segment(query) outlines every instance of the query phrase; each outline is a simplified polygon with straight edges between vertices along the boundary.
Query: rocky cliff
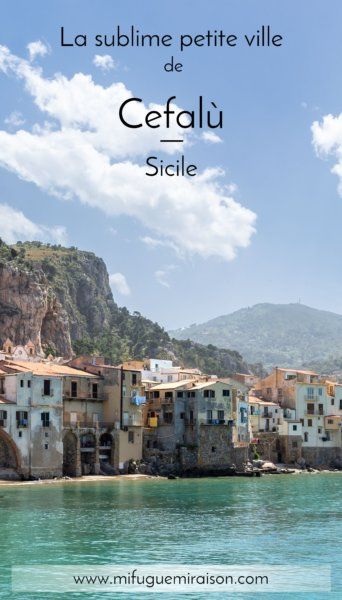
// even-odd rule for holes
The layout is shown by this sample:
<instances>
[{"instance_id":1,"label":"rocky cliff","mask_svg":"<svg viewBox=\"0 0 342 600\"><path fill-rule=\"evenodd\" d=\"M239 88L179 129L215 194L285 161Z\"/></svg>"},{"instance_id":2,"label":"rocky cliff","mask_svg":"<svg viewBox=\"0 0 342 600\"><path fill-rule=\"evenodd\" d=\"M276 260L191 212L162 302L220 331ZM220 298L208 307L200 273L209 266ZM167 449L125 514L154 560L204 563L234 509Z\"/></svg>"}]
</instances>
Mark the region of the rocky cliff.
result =
<instances>
[{"instance_id":1,"label":"rocky cliff","mask_svg":"<svg viewBox=\"0 0 342 600\"><path fill-rule=\"evenodd\" d=\"M130 358L141 359L151 356L162 358L171 358L176 362L190 367L195 366L207 372L215 372L220 375L248 369L238 352L194 343L188 340L182 341L171 339L162 327L137 313L132 314L124 307L120 308L114 301L109 284L107 269L103 261L90 252L79 251L75 248L44 245L38 242L19 243L12 247L0 242L0 342L1 346L8 336L15 344L24 343L31 339L39 349L67 357L74 353L99 352L115 363Z\"/></svg>"}]
</instances>

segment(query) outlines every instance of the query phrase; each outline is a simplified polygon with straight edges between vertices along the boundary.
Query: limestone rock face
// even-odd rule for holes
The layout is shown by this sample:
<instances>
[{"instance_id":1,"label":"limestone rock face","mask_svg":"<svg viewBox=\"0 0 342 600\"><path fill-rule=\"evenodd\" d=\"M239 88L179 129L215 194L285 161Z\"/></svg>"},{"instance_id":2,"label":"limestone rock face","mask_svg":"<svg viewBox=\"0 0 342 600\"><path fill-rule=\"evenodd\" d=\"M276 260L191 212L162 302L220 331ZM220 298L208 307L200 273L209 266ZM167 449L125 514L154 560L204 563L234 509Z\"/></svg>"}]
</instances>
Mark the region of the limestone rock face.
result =
<instances>
[{"instance_id":1,"label":"limestone rock face","mask_svg":"<svg viewBox=\"0 0 342 600\"><path fill-rule=\"evenodd\" d=\"M66 312L51 289L43 271L38 269L32 272L7 264L0 264L0 342L1 346L8 337L16 344L25 344L31 339L38 351L42 351L42 343L55 348L58 354L65 356L71 356L72 352L68 319Z\"/></svg>"},{"instance_id":2,"label":"limestone rock face","mask_svg":"<svg viewBox=\"0 0 342 600\"><path fill-rule=\"evenodd\" d=\"M74 247L68 248L36 242L26 242L8 246L0 240L0 349L8 338L16 345L25 345L30 339L38 351L43 350L47 355L52 354L69 358L73 353L86 354L96 353L106 357L112 364L119 364L124 358L143 360L147 357L168 358L181 365L198 368L205 372L226 376L235 372L248 372L248 366L236 351L197 344L189 340L181 341L172 339L160 325L144 317L138 312L131 313L124 307L118 307L113 298L109 283L109 277L104 261L91 252L81 251Z\"/></svg>"},{"instance_id":3,"label":"limestone rock face","mask_svg":"<svg viewBox=\"0 0 342 600\"><path fill-rule=\"evenodd\" d=\"M38 351L45 350L67 358L72 356L72 341L80 340L87 336L97 336L110 327L117 306L113 300L109 284L107 271L104 262L92 253L56 247L51 247L40 244L28 243L10 248L0 241L0 349L7 337L15 344L25 344L31 339Z\"/></svg>"}]
</instances>

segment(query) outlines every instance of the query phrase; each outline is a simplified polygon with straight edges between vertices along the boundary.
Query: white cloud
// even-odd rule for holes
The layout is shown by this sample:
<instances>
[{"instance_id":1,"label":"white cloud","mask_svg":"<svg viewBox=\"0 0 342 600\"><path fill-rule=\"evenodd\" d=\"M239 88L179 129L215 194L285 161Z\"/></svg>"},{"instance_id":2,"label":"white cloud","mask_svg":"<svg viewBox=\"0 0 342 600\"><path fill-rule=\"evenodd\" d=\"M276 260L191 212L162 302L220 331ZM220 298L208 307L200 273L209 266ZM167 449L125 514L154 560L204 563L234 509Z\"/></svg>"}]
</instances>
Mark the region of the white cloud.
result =
<instances>
[{"instance_id":1,"label":"white cloud","mask_svg":"<svg viewBox=\"0 0 342 600\"><path fill-rule=\"evenodd\" d=\"M155 277L158 283L163 286L169 288L170 288L170 284L167 279L167 272L163 270L158 270L156 271L155 272Z\"/></svg>"},{"instance_id":2,"label":"white cloud","mask_svg":"<svg viewBox=\"0 0 342 600\"><path fill-rule=\"evenodd\" d=\"M95 55L93 59L93 64L97 67L106 72L107 71L117 68L117 64L115 60L109 55Z\"/></svg>"},{"instance_id":3,"label":"white cloud","mask_svg":"<svg viewBox=\"0 0 342 600\"><path fill-rule=\"evenodd\" d=\"M125 128L118 118L119 105L133 94L120 82L104 87L95 83L91 76L77 73L69 79L60 74L48 79L44 78L41 70L14 55L5 46L0 46L0 71L21 80L45 120L44 125L38 124L31 130L21 130L12 134L0 130L0 165L27 181L32 182L52 196L77 199L85 205L97 208L110 216L126 215L136 219L161 240L173 245L181 254L197 254L203 257L217 256L225 260L234 259L238 248L249 246L257 215L237 202L221 180L225 172L218 168L206 169L194 178L178 177L146 177L143 164L151 152L160 152L160 138L182 135L185 148L188 143L188 132L174 125L167 129L164 125L157 130L146 127L137 130ZM134 103L130 110L131 120L144 119L147 110L165 108L155 104L147 105ZM171 154L179 151L169 144L162 150Z\"/></svg>"},{"instance_id":4,"label":"white cloud","mask_svg":"<svg viewBox=\"0 0 342 600\"><path fill-rule=\"evenodd\" d=\"M30 61L34 61L37 56L41 56L43 57L47 54L49 53L49 47L39 40L38 40L28 44L27 47L29 54Z\"/></svg>"},{"instance_id":5,"label":"white cloud","mask_svg":"<svg viewBox=\"0 0 342 600\"><path fill-rule=\"evenodd\" d=\"M5 204L0 204L0 236L6 243L11 244L21 241L34 241L52 242L64 245L67 243L67 236L65 227L61 226L48 227L43 225L37 224L30 220L20 211L16 210Z\"/></svg>"},{"instance_id":6,"label":"white cloud","mask_svg":"<svg viewBox=\"0 0 342 600\"><path fill-rule=\"evenodd\" d=\"M167 288L170 288L171 286L168 279L170 272L177 268L175 267L177 266L170 264L172 265L167 265L167 266L160 270L155 271L154 275L157 282L161 285Z\"/></svg>"},{"instance_id":7,"label":"white cloud","mask_svg":"<svg viewBox=\"0 0 342 600\"><path fill-rule=\"evenodd\" d=\"M313 137L312 139L314 147L318 156L323 157L331 156L336 161L331 171L338 176L339 180L338 190L340 195L342 196L342 113L336 117L330 114L323 117L323 122L314 121L311 128Z\"/></svg>"},{"instance_id":8,"label":"white cloud","mask_svg":"<svg viewBox=\"0 0 342 600\"><path fill-rule=\"evenodd\" d=\"M208 131L204 131L201 136L204 141L206 142L215 144L224 142L223 141L222 138L215 133L213 132Z\"/></svg>"},{"instance_id":9,"label":"white cloud","mask_svg":"<svg viewBox=\"0 0 342 600\"><path fill-rule=\"evenodd\" d=\"M11 127L19 127L25 123L25 121L21 112L17 111L13 111L9 116L5 118L4 123Z\"/></svg>"},{"instance_id":10,"label":"white cloud","mask_svg":"<svg viewBox=\"0 0 342 600\"><path fill-rule=\"evenodd\" d=\"M122 295L126 295L124 296L130 295L131 291L126 279L126 278L122 273L118 272L117 273L111 274L109 277L109 281L111 286L118 292Z\"/></svg>"},{"instance_id":11,"label":"white cloud","mask_svg":"<svg viewBox=\"0 0 342 600\"><path fill-rule=\"evenodd\" d=\"M110 232L112 236L116 236L118 232L117 229L113 228L114 227L109 227L109 232Z\"/></svg>"}]
</instances>

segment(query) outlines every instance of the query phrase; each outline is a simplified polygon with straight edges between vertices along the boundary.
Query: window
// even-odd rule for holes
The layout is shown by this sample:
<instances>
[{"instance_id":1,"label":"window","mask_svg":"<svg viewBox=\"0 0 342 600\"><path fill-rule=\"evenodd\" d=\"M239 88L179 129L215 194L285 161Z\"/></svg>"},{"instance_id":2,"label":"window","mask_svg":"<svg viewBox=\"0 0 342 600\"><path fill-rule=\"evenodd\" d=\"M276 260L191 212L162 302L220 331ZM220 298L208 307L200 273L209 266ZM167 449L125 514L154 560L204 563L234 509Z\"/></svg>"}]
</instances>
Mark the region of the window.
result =
<instances>
[{"instance_id":1,"label":"window","mask_svg":"<svg viewBox=\"0 0 342 600\"><path fill-rule=\"evenodd\" d=\"M172 400L173 396L173 392L169 391L168 391L166 392L165 393L165 399Z\"/></svg>"},{"instance_id":2,"label":"window","mask_svg":"<svg viewBox=\"0 0 342 600\"><path fill-rule=\"evenodd\" d=\"M98 385L97 383L93 383L92 386L92 397L93 399L97 399L98 397Z\"/></svg>"},{"instance_id":3,"label":"window","mask_svg":"<svg viewBox=\"0 0 342 600\"><path fill-rule=\"evenodd\" d=\"M339 409L342 410L342 399L340 399L339 405Z\"/></svg>"},{"instance_id":4,"label":"window","mask_svg":"<svg viewBox=\"0 0 342 600\"><path fill-rule=\"evenodd\" d=\"M173 418L173 412L164 412L163 417L164 423L168 424L172 424Z\"/></svg>"},{"instance_id":5,"label":"window","mask_svg":"<svg viewBox=\"0 0 342 600\"><path fill-rule=\"evenodd\" d=\"M207 422L210 423L212 422L212 410L207 410Z\"/></svg>"},{"instance_id":6,"label":"window","mask_svg":"<svg viewBox=\"0 0 342 600\"><path fill-rule=\"evenodd\" d=\"M302 425L303 427L304 425L304 419L300 419L300 421Z\"/></svg>"},{"instance_id":7,"label":"window","mask_svg":"<svg viewBox=\"0 0 342 600\"><path fill-rule=\"evenodd\" d=\"M24 381L22 378L20 381L20 387L23 388L24 386Z\"/></svg>"},{"instance_id":8,"label":"window","mask_svg":"<svg viewBox=\"0 0 342 600\"><path fill-rule=\"evenodd\" d=\"M47 432L45 432L45 438L48 438L49 437L49 433Z\"/></svg>"},{"instance_id":9,"label":"window","mask_svg":"<svg viewBox=\"0 0 342 600\"><path fill-rule=\"evenodd\" d=\"M6 427L7 415L7 411L3 410L0 410L0 427Z\"/></svg>"},{"instance_id":10,"label":"window","mask_svg":"<svg viewBox=\"0 0 342 600\"><path fill-rule=\"evenodd\" d=\"M16 420L17 428L27 428L28 422L28 413L25 411L16 411Z\"/></svg>"},{"instance_id":11,"label":"window","mask_svg":"<svg viewBox=\"0 0 342 600\"><path fill-rule=\"evenodd\" d=\"M283 397L283 392L282 388L278 388L278 397L279 399Z\"/></svg>"},{"instance_id":12,"label":"window","mask_svg":"<svg viewBox=\"0 0 342 600\"><path fill-rule=\"evenodd\" d=\"M72 425L76 425L77 421L77 412L71 412L70 415L70 424Z\"/></svg>"},{"instance_id":13,"label":"window","mask_svg":"<svg viewBox=\"0 0 342 600\"><path fill-rule=\"evenodd\" d=\"M307 406L307 414L314 414L314 404L308 403Z\"/></svg>"},{"instance_id":14,"label":"window","mask_svg":"<svg viewBox=\"0 0 342 600\"><path fill-rule=\"evenodd\" d=\"M49 427L50 423L50 416L49 412L42 412L41 415L41 419L42 427Z\"/></svg>"},{"instance_id":15,"label":"window","mask_svg":"<svg viewBox=\"0 0 342 600\"><path fill-rule=\"evenodd\" d=\"M224 411L225 410L218 410L217 413L217 417L219 421L223 421L224 423L224 416L225 418Z\"/></svg>"},{"instance_id":16,"label":"window","mask_svg":"<svg viewBox=\"0 0 342 600\"><path fill-rule=\"evenodd\" d=\"M72 381L71 384L71 397L76 398L77 396L77 383L76 381Z\"/></svg>"},{"instance_id":17,"label":"window","mask_svg":"<svg viewBox=\"0 0 342 600\"><path fill-rule=\"evenodd\" d=\"M178 391L177 394L177 398L183 398L183 391Z\"/></svg>"},{"instance_id":18,"label":"window","mask_svg":"<svg viewBox=\"0 0 342 600\"><path fill-rule=\"evenodd\" d=\"M322 415L324 414L323 409L323 404L319 404L318 407L320 416L321 415Z\"/></svg>"},{"instance_id":19,"label":"window","mask_svg":"<svg viewBox=\"0 0 342 600\"><path fill-rule=\"evenodd\" d=\"M153 398L158 399L160 396L159 391L154 391L153 394Z\"/></svg>"},{"instance_id":20,"label":"window","mask_svg":"<svg viewBox=\"0 0 342 600\"><path fill-rule=\"evenodd\" d=\"M132 385L136 385L137 383L137 375L136 373L132 373Z\"/></svg>"},{"instance_id":21,"label":"window","mask_svg":"<svg viewBox=\"0 0 342 600\"><path fill-rule=\"evenodd\" d=\"M4 379L0 379L0 394L4 394L5 393L4 384Z\"/></svg>"},{"instance_id":22,"label":"window","mask_svg":"<svg viewBox=\"0 0 342 600\"><path fill-rule=\"evenodd\" d=\"M128 434L128 442L130 443L134 443L134 433L133 431L129 431Z\"/></svg>"},{"instance_id":23,"label":"window","mask_svg":"<svg viewBox=\"0 0 342 600\"><path fill-rule=\"evenodd\" d=\"M318 388L318 395L321 396L322 396L323 392L322 388Z\"/></svg>"},{"instance_id":24,"label":"window","mask_svg":"<svg viewBox=\"0 0 342 600\"><path fill-rule=\"evenodd\" d=\"M334 423L333 419L328 419L328 424L332 425Z\"/></svg>"},{"instance_id":25,"label":"window","mask_svg":"<svg viewBox=\"0 0 342 600\"><path fill-rule=\"evenodd\" d=\"M204 390L204 397L207 398L214 398L215 396L215 391L213 390Z\"/></svg>"},{"instance_id":26,"label":"window","mask_svg":"<svg viewBox=\"0 0 342 600\"><path fill-rule=\"evenodd\" d=\"M184 419L185 418L185 414L186 413L182 412L180 414L180 419Z\"/></svg>"},{"instance_id":27,"label":"window","mask_svg":"<svg viewBox=\"0 0 342 600\"><path fill-rule=\"evenodd\" d=\"M312 419L308 419L308 427L312 427Z\"/></svg>"},{"instance_id":28,"label":"window","mask_svg":"<svg viewBox=\"0 0 342 600\"><path fill-rule=\"evenodd\" d=\"M331 405L334 405L335 403L335 399L333 398L331 398Z\"/></svg>"},{"instance_id":29,"label":"window","mask_svg":"<svg viewBox=\"0 0 342 600\"><path fill-rule=\"evenodd\" d=\"M19 431L18 433L18 437L21 438L22 436L22 431Z\"/></svg>"},{"instance_id":30,"label":"window","mask_svg":"<svg viewBox=\"0 0 342 600\"><path fill-rule=\"evenodd\" d=\"M44 446L45 450L48 450L49 446L47 442Z\"/></svg>"},{"instance_id":31,"label":"window","mask_svg":"<svg viewBox=\"0 0 342 600\"><path fill-rule=\"evenodd\" d=\"M31 388L31 380L27 380L27 387L30 388Z\"/></svg>"},{"instance_id":32,"label":"window","mask_svg":"<svg viewBox=\"0 0 342 600\"><path fill-rule=\"evenodd\" d=\"M222 391L222 395L225 397L229 397L230 395L230 390L228 389L223 389Z\"/></svg>"},{"instance_id":33,"label":"window","mask_svg":"<svg viewBox=\"0 0 342 600\"><path fill-rule=\"evenodd\" d=\"M308 432L304 432L304 442L308 442Z\"/></svg>"},{"instance_id":34,"label":"window","mask_svg":"<svg viewBox=\"0 0 342 600\"><path fill-rule=\"evenodd\" d=\"M314 397L314 388L310 387L308 387L307 390L307 397L311 399L315 398Z\"/></svg>"},{"instance_id":35,"label":"window","mask_svg":"<svg viewBox=\"0 0 342 600\"><path fill-rule=\"evenodd\" d=\"M320 426L318 429L318 434L321 434L322 433L322 429Z\"/></svg>"},{"instance_id":36,"label":"window","mask_svg":"<svg viewBox=\"0 0 342 600\"><path fill-rule=\"evenodd\" d=\"M194 420L194 415L193 410L190 410L189 413L189 423L192 424L193 424Z\"/></svg>"},{"instance_id":37,"label":"window","mask_svg":"<svg viewBox=\"0 0 342 600\"><path fill-rule=\"evenodd\" d=\"M298 446L298 445L297 441L292 441L292 448L297 448Z\"/></svg>"},{"instance_id":38,"label":"window","mask_svg":"<svg viewBox=\"0 0 342 600\"><path fill-rule=\"evenodd\" d=\"M272 388L266 388L266 395L270 396L271 394L272 396Z\"/></svg>"},{"instance_id":39,"label":"window","mask_svg":"<svg viewBox=\"0 0 342 600\"><path fill-rule=\"evenodd\" d=\"M293 425L292 427L293 431L297 431L297 425Z\"/></svg>"},{"instance_id":40,"label":"window","mask_svg":"<svg viewBox=\"0 0 342 600\"><path fill-rule=\"evenodd\" d=\"M46 396L50 396L51 394L51 381L49 380L44 380L44 384L43 395Z\"/></svg>"},{"instance_id":41,"label":"window","mask_svg":"<svg viewBox=\"0 0 342 600\"><path fill-rule=\"evenodd\" d=\"M211 448L212 453L215 453L216 451L216 446L212 446L212 450Z\"/></svg>"},{"instance_id":42,"label":"window","mask_svg":"<svg viewBox=\"0 0 342 600\"><path fill-rule=\"evenodd\" d=\"M187 397L190 398L195 398L196 394L195 391L189 391L191 392L187 392Z\"/></svg>"}]
</instances>

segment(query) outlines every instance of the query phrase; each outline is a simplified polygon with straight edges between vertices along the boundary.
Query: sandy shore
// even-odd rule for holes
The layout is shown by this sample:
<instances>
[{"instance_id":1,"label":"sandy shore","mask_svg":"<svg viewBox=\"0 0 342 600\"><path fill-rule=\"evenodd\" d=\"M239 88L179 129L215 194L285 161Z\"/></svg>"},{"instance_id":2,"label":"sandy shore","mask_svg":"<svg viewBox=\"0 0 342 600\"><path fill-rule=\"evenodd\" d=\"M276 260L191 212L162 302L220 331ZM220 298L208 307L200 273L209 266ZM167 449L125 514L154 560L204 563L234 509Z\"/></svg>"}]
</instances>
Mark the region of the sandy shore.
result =
<instances>
[{"instance_id":1,"label":"sandy shore","mask_svg":"<svg viewBox=\"0 0 342 600\"><path fill-rule=\"evenodd\" d=\"M14 486L24 486L56 484L89 483L87 482L99 482L120 481L127 480L131 481L145 479L165 479L165 477L159 475L155 476L142 474L124 474L120 475L109 476L103 475L92 475L75 478L67 478L45 479L30 481L18 481L0 480L0 487L7 486L13 487ZM332 473L342 473L342 471L332 470L327 469L315 470L311 472L300 469L288 467L293 471L292 475L308 475ZM269 477L273 474L265 472L263 475ZM284 465L279 465L279 468L284 468Z\"/></svg>"},{"instance_id":2,"label":"sandy shore","mask_svg":"<svg viewBox=\"0 0 342 600\"><path fill-rule=\"evenodd\" d=\"M84 476L76 478L71 478L63 479L65 478L53 479L44 479L32 481L18 481L0 480L0 486L19 486L42 485L64 483L68 484L77 483L92 482L107 481L107 482L116 480L117 481L127 480L148 479L155 479L157 478L148 475L142 474L131 474L129 475L120 475L110 476L96 475Z\"/></svg>"}]
</instances>

